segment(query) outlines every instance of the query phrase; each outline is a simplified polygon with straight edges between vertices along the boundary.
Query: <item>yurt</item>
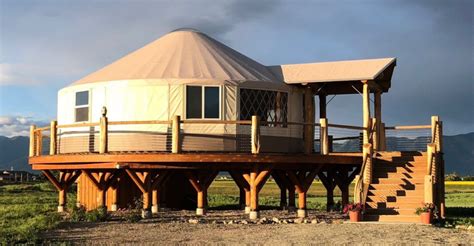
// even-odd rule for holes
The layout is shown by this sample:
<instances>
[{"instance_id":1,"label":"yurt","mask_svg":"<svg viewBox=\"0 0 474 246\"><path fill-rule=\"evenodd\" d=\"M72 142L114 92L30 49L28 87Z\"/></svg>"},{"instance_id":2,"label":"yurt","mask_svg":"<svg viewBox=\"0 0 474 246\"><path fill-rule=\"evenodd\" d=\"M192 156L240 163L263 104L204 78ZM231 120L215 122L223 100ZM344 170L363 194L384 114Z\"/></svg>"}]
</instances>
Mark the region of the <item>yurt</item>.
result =
<instances>
[{"instance_id":1,"label":"yurt","mask_svg":"<svg viewBox=\"0 0 474 246\"><path fill-rule=\"evenodd\" d=\"M258 115L262 121L268 123L261 127L261 152L303 152L302 126L284 124L290 121L303 122L303 95L300 88L287 85L271 73L267 67L238 52L201 32L191 29L178 29L131 53L111 64L83 78L60 90L58 94L58 124L63 125L79 123L98 122L105 107L109 122L134 121L167 121L178 115L185 121L194 121L194 124L183 124L182 129L182 151L248 152L250 148L250 126L234 124L199 124L198 120L218 120L225 121L250 120L252 115ZM170 126L165 124L109 125L108 151L169 151L171 139ZM98 138L97 129L92 128L68 128L59 130L59 153L94 152L98 150Z\"/></svg>"}]
</instances>

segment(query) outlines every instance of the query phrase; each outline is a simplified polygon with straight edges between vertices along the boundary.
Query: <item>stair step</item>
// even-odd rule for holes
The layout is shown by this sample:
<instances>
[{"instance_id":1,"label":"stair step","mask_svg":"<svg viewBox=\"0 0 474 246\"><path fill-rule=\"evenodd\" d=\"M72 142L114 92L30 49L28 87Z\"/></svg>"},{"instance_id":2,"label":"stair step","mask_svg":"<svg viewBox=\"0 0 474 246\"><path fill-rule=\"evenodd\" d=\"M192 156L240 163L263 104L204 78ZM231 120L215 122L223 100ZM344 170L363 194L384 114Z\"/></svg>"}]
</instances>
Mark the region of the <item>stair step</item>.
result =
<instances>
[{"instance_id":1,"label":"stair step","mask_svg":"<svg viewBox=\"0 0 474 246\"><path fill-rule=\"evenodd\" d=\"M399 179L401 178L374 178L373 182L371 183L376 184L399 184L404 185L402 184L411 185L423 185L424 183L424 178L413 178L409 179L405 178Z\"/></svg>"},{"instance_id":2,"label":"stair step","mask_svg":"<svg viewBox=\"0 0 474 246\"><path fill-rule=\"evenodd\" d=\"M412 202L383 202L370 201L366 202L366 206L369 208L411 208L415 209L422 206L422 205L420 201Z\"/></svg>"},{"instance_id":3,"label":"stair step","mask_svg":"<svg viewBox=\"0 0 474 246\"><path fill-rule=\"evenodd\" d=\"M423 190L423 185L401 184L370 184L369 186L369 190L405 190L409 191L414 190Z\"/></svg>"},{"instance_id":4,"label":"stair step","mask_svg":"<svg viewBox=\"0 0 474 246\"><path fill-rule=\"evenodd\" d=\"M407 179L420 178L424 178L424 173L418 172L419 173L405 172L374 172L373 174L373 178L397 178L399 179L403 178Z\"/></svg>"},{"instance_id":5,"label":"stair step","mask_svg":"<svg viewBox=\"0 0 474 246\"><path fill-rule=\"evenodd\" d=\"M416 215L364 215L364 220L366 221L370 221L389 222L406 222L421 223L421 221L420 216Z\"/></svg>"},{"instance_id":6,"label":"stair step","mask_svg":"<svg viewBox=\"0 0 474 246\"><path fill-rule=\"evenodd\" d=\"M424 201L424 196L422 195L413 195L405 197L389 196L384 196L386 197L381 196L369 195L368 194L366 202L387 202L399 204L398 206L403 206L404 203L415 203L422 204L420 203Z\"/></svg>"},{"instance_id":7,"label":"stair step","mask_svg":"<svg viewBox=\"0 0 474 246\"><path fill-rule=\"evenodd\" d=\"M423 196L424 194L424 190L399 190L369 190L368 193L368 195L373 196L385 197L389 197L394 196L398 198L403 197Z\"/></svg>"},{"instance_id":8,"label":"stair step","mask_svg":"<svg viewBox=\"0 0 474 246\"><path fill-rule=\"evenodd\" d=\"M416 209L412 208L366 208L365 213L369 215L409 215L407 216L415 215L415 213Z\"/></svg>"}]
</instances>

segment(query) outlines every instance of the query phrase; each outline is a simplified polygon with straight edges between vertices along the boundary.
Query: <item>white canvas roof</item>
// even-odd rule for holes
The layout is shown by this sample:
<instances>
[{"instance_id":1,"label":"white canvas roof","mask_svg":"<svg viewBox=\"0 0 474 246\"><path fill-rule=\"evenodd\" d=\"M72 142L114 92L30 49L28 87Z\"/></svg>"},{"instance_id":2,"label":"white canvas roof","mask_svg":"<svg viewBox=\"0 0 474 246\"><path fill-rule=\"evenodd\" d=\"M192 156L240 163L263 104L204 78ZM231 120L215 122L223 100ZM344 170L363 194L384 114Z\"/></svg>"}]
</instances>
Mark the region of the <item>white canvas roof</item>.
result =
<instances>
[{"instance_id":1,"label":"white canvas roof","mask_svg":"<svg viewBox=\"0 0 474 246\"><path fill-rule=\"evenodd\" d=\"M369 80L373 80L389 66L396 62L396 58L383 58L379 59L354 60L342 61L313 63L299 64L289 64L273 66L268 66L274 75L288 84L312 83L321 82L337 82L346 81Z\"/></svg>"},{"instance_id":2,"label":"white canvas roof","mask_svg":"<svg viewBox=\"0 0 474 246\"><path fill-rule=\"evenodd\" d=\"M259 82L268 82L277 87L286 86L282 81L274 77L267 67L255 61L202 33L195 30L184 29L171 32L138 50L131 53L111 64L73 83L75 85L89 83L123 80L150 80L171 84L202 82L217 84Z\"/></svg>"}]
</instances>

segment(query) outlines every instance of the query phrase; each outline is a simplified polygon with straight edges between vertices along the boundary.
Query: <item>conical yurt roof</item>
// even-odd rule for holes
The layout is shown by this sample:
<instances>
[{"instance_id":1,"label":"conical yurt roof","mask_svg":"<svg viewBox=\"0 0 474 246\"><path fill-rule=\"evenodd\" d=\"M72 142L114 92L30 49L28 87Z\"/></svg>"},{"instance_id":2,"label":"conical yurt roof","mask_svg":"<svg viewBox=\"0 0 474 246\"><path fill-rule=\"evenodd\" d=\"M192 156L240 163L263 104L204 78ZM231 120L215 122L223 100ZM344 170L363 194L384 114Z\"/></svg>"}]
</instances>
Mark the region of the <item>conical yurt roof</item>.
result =
<instances>
[{"instance_id":1,"label":"conical yurt roof","mask_svg":"<svg viewBox=\"0 0 474 246\"><path fill-rule=\"evenodd\" d=\"M268 86L272 84L279 87L286 84L274 77L270 71L263 65L238 52L201 32L191 29L178 29L167 34L147 45L131 53L109 65L73 83L72 85L122 80L146 80L161 81L165 83L194 83L203 82L215 84L235 83L262 82Z\"/></svg>"}]
</instances>

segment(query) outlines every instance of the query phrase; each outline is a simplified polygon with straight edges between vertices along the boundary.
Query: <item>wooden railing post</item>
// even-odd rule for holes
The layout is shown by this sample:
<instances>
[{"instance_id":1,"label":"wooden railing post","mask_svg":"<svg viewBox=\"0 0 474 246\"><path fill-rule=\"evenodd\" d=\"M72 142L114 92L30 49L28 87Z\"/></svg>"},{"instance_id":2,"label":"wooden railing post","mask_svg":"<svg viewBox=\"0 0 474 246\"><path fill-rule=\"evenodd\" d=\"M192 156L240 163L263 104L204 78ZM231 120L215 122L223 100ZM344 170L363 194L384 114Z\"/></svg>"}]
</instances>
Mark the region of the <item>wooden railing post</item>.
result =
<instances>
[{"instance_id":1,"label":"wooden railing post","mask_svg":"<svg viewBox=\"0 0 474 246\"><path fill-rule=\"evenodd\" d=\"M175 115L172 121L172 153L179 153L181 152L180 143L180 126L181 120L179 115Z\"/></svg>"},{"instance_id":2,"label":"wooden railing post","mask_svg":"<svg viewBox=\"0 0 474 246\"><path fill-rule=\"evenodd\" d=\"M42 130L38 129L35 131L36 137L36 156L41 156L42 154L42 141L43 143L42 139L43 135L42 137Z\"/></svg>"},{"instance_id":3,"label":"wooden railing post","mask_svg":"<svg viewBox=\"0 0 474 246\"><path fill-rule=\"evenodd\" d=\"M36 142L35 134L36 126L37 125L31 125L30 127L30 131L29 148L29 157L31 157L35 156L36 152L35 148Z\"/></svg>"},{"instance_id":4,"label":"wooden railing post","mask_svg":"<svg viewBox=\"0 0 474 246\"><path fill-rule=\"evenodd\" d=\"M260 151L260 117L255 115L253 115L251 119L251 153L254 154L258 154Z\"/></svg>"},{"instance_id":5,"label":"wooden railing post","mask_svg":"<svg viewBox=\"0 0 474 246\"><path fill-rule=\"evenodd\" d=\"M103 107L102 110L102 116L100 119L100 126L99 145L99 153L104 154L102 153L107 153L108 149L107 150L108 140L108 126L107 111L106 107Z\"/></svg>"},{"instance_id":6,"label":"wooden railing post","mask_svg":"<svg viewBox=\"0 0 474 246\"><path fill-rule=\"evenodd\" d=\"M327 155L329 152L329 147L328 128L328 122L327 118L321 118L320 121L320 151L321 155Z\"/></svg>"},{"instance_id":7,"label":"wooden railing post","mask_svg":"<svg viewBox=\"0 0 474 246\"><path fill-rule=\"evenodd\" d=\"M372 144L368 143L370 144L364 144L363 149L363 162L365 162L365 167L363 171L363 183L368 185L369 184L372 182L372 168L373 170L372 163L373 148Z\"/></svg>"},{"instance_id":8,"label":"wooden railing post","mask_svg":"<svg viewBox=\"0 0 474 246\"><path fill-rule=\"evenodd\" d=\"M57 121L51 121L50 128L50 155L55 155L57 152Z\"/></svg>"},{"instance_id":9,"label":"wooden railing post","mask_svg":"<svg viewBox=\"0 0 474 246\"><path fill-rule=\"evenodd\" d=\"M433 176L431 175L425 175L424 178L424 202L427 203L433 203L434 199L433 198Z\"/></svg>"}]
</instances>

